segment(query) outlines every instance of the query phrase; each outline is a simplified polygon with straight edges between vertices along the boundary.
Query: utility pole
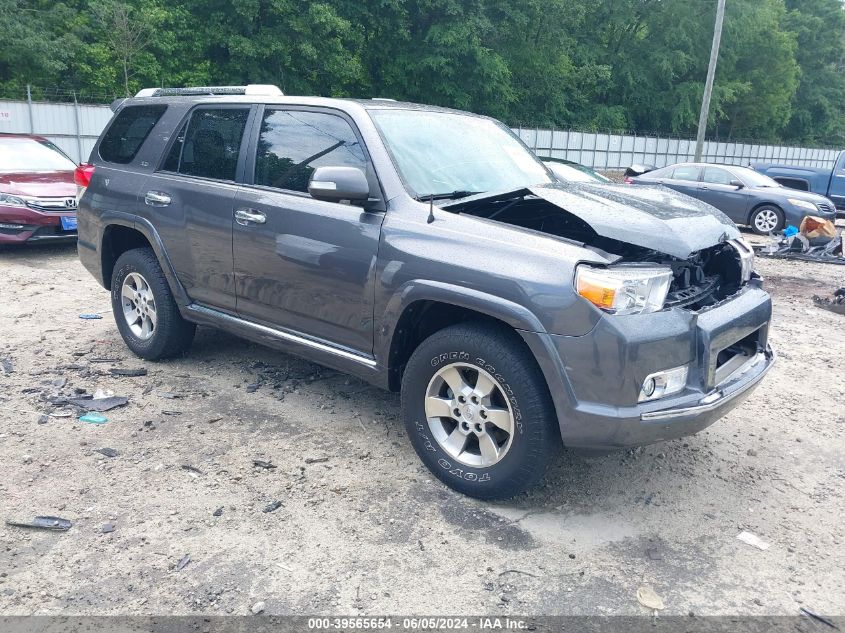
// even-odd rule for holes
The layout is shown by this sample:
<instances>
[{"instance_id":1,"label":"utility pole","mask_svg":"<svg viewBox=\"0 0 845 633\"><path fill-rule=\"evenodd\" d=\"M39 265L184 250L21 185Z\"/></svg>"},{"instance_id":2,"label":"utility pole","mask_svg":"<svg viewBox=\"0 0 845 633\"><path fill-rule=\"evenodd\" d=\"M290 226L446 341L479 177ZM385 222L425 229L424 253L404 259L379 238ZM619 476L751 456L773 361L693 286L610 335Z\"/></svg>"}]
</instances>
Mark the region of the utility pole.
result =
<instances>
[{"instance_id":1,"label":"utility pole","mask_svg":"<svg viewBox=\"0 0 845 633\"><path fill-rule=\"evenodd\" d=\"M726 0L717 0L717 4L716 19L709 63L702 103L698 127L695 155L695 162L700 162L702 157L703 147L707 125L710 104L714 79L719 53L722 28L723 24Z\"/></svg>"}]
</instances>

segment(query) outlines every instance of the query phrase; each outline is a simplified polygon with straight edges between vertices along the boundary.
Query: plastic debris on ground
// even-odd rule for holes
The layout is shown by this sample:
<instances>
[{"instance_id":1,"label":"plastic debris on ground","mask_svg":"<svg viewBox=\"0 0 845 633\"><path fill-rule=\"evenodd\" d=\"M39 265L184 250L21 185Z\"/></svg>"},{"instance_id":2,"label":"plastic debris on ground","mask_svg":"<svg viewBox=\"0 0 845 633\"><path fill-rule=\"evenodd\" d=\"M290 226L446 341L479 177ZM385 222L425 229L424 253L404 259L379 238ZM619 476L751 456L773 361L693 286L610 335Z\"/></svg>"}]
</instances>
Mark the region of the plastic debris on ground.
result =
<instances>
[{"instance_id":1,"label":"plastic debris on ground","mask_svg":"<svg viewBox=\"0 0 845 633\"><path fill-rule=\"evenodd\" d=\"M183 558L179 560L175 567L176 571L180 571L191 562L190 554L186 554Z\"/></svg>"},{"instance_id":2,"label":"plastic debris on ground","mask_svg":"<svg viewBox=\"0 0 845 633\"><path fill-rule=\"evenodd\" d=\"M110 374L114 376L127 377L139 377L146 376L148 372L146 368L129 369L125 368L111 368L109 371Z\"/></svg>"},{"instance_id":3,"label":"plastic debris on ground","mask_svg":"<svg viewBox=\"0 0 845 633\"><path fill-rule=\"evenodd\" d=\"M72 404L88 411L103 412L128 404L128 398L121 396L105 396L107 397L81 398L68 398L66 402Z\"/></svg>"},{"instance_id":4,"label":"plastic debris on ground","mask_svg":"<svg viewBox=\"0 0 845 633\"><path fill-rule=\"evenodd\" d=\"M845 265L845 256L843 256L843 240L841 232L832 221L814 216L807 216L802 220L800 228L789 225L781 235L772 235L772 239L768 244L755 247L756 253L763 257L830 263Z\"/></svg>"},{"instance_id":5,"label":"plastic debris on ground","mask_svg":"<svg viewBox=\"0 0 845 633\"><path fill-rule=\"evenodd\" d=\"M642 586L638 588L636 596L639 603L646 608L653 610L660 610L665 609L665 605L661 597L656 593L652 587L648 586Z\"/></svg>"},{"instance_id":6,"label":"plastic debris on ground","mask_svg":"<svg viewBox=\"0 0 845 633\"><path fill-rule=\"evenodd\" d=\"M34 529L39 529L55 531L68 531L72 525L71 521L63 518L51 516L37 516L30 522L6 521L6 524L10 526Z\"/></svg>"},{"instance_id":7,"label":"plastic debris on ground","mask_svg":"<svg viewBox=\"0 0 845 633\"><path fill-rule=\"evenodd\" d=\"M764 551L770 547L770 544L764 541L756 535L747 531L742 531L735 537L740 541Z\"/></svg>"},{"instance_id":8,"label":"plastic debris on ground","mask_svg":"<svg viewBox=\"0 0 845 633\"><path fill-rule=\"evenodd\" d=\"M108 420L105 416L101 416L94 413L89 413L78 417L79 421L91 424L101 425L106 423Z\"/></svg>"},{"instance_id":9,"label":"plastic debris on ground","mask_svg":"<svg viewBox=\"0 0 845 633\"><path fill-rule=\"evenodd\" d=\"M79 315L79 318L85 320L98 320L103 318L102 315L94 313L83 313Z\"/></svg>"},{"instance_id":10,"label":"plastic debris on ground","mask_svg":"<svg viewBox=\"0 0 845 633\"><path fill-rule=\"evenodd\" d=\"M824 298L817 295L813 295L813 302L817 307L828 310L841 315L845 315L845 286L835 291L832 298L824 297Z\"/></svg>"}]
</instances>

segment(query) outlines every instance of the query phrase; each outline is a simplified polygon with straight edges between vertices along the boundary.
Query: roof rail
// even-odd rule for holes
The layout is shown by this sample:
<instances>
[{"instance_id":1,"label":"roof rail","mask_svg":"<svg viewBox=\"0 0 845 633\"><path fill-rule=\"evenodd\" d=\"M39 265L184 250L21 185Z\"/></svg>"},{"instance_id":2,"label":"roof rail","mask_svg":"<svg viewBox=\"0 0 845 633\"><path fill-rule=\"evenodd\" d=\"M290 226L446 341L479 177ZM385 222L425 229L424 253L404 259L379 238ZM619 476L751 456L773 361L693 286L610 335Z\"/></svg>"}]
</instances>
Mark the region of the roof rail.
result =
<instances>
[{"instance_id":1,"label":"roof rail","mask_svg":"<svg viewBox=\"0 0 845 633\"><path fill-rule=\"evenodd\" d=\"M266 84L252 84L244 86L210 86L194 87L172 88L146 88L139 91L134 97L194 96L199 95L248 95L281 96L284 94L277 86Z\"/></svg>"}]
</instances>

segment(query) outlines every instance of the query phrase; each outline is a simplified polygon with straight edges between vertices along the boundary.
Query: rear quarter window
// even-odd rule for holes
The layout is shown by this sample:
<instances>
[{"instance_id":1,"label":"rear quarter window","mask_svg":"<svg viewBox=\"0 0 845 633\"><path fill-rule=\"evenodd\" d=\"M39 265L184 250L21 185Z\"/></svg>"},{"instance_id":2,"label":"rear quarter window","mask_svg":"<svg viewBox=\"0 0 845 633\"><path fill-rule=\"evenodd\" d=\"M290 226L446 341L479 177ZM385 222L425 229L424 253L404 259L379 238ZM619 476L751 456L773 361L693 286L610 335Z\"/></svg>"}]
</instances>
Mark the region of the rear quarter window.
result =
<instances>
[{"instance_id":1,"label":"rear quarter window","mask_svg":"<svg viewBox=\"0 0 845 633\"><path fill-rule=\"evenodd\" d=\"M165 112L167 105L146 105L144 106L128 106L121 110L105 134L99 146L100 157L107 162L126 164L132 161L154 126Z\"/></svg>"}]
</instances>

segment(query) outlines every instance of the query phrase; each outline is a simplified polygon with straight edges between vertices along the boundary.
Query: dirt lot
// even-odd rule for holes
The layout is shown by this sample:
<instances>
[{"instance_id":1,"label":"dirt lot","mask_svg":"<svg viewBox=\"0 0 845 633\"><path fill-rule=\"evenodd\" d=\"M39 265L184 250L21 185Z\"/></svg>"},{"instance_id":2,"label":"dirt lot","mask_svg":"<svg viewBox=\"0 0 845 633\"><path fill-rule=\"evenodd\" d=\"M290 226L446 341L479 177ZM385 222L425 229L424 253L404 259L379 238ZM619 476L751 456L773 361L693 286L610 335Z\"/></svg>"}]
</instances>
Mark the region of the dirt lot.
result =
<instances>
[{"instance_id":1,"label":"dirt lot","mask_svg":"<svg viewBox=\"0 0 845 633\"><path fill-rule=\"evenodd\" d=\"M780 354L779 363L750 400L707 431L687 439L594 459L565 453L541 489L508 503L482 503L454 494L432 478L416 459L398 417L399 398L338 373L202 328L189 357L166 363L144 363L124 349L109 311L109 297L78 263L73 246L0 251L0 358L13 373L0 372L0 519L30 519L37 514L58 515L74 522L68 532L43 532L0 525L0 614L246 614L260 600L270 614L643 614L635 596L638 586L650 584L667 604L665 614L797 614L800 605L827 614L845 614L845 500L845 318L813 307L810 297L845 285L845 267L759 260L776 303L772 340ZM129 397L129 405L107 412L108 423L98 426L51 415L68 409L48 405L46 398L99 389ZM772 545L764 552L736 539L746 529ZM112 367L149 369L145 377L113 377ZM253 459L270 460L277 468L254 468ZM80 320L79 313L103 313L103 320ZM95 451L104 447L119 451L113 458ZM262 511L276 500L282 505L271 513Z\"/></svg>"}]
</instances>

